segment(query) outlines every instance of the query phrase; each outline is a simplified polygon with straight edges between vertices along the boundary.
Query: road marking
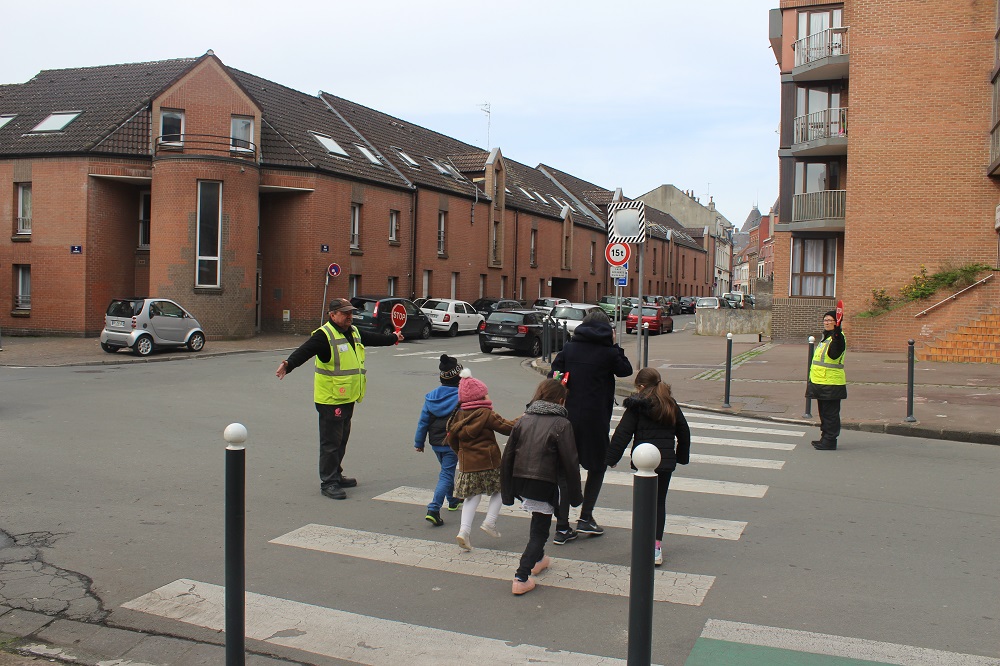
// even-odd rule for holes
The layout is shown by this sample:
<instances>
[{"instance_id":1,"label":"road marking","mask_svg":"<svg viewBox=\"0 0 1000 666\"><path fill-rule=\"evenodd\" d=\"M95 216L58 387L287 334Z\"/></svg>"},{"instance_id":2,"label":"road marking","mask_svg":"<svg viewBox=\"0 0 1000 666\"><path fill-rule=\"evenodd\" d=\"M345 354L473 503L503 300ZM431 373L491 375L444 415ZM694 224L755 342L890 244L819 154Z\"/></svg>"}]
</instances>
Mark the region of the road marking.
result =
<instances>
[{"instance_id":1,"label":"road marking","mask_svg":"<svg viewBox=\"0 0 1000 666\"><path fill-rule=\"evenodd\" d=\"M859 660L866 664L877 663L905 666L923 666L930 663L939 666L1000 666L1000 659L989 657L956 653L870 640L720 620L708 619L699 641L703 639L730 642L733 646L714 646L712 658L723 654L736 660L726 663L767 663L763 661L751 660L743 661L739 659L740 644L797 652ZM716 660L702 660L697 642L687 662L691 666L706 664L724 663ZM794 655L786 655L782 663L795 663Z\"/></svg>"},{"instance_id":2,"label":"road marking","mask_svg":"<svg viewBox=\"0 0 1000 666\"><path fill-rule=\"evenodd\" d=\"M509 360L516 357L510 356L490 355L492 356L486 356L481 358L469 359L465 362L471 363L488 362L492 361Z\"/></svg>"},{"instance_id":3,"label":"road marking","mask_svg":"<svg viewBox=\"0 0 1000 666\"><path fill-rule=\"evenodd\" d=\"M794 431L771 428L743 426L726 425L688 420L688 424L692 429L713 430L724 430L730 432L750 433L766 435L778 435L794 437L802 437L806 434L805 431Z\"/></svg>"},{"instance_id":4,"label":"road marking","mask_svg":"<svg viewBox=\"0 0 1000 666\"><path fill-rule=\"evenodd\" d=\"M740 439L692 436L692 445L699 444L719 445L749 448L780 450L790 451L795 449L796 445L791 443L761 441L757 441Z\"/></svg>"},{"instance_id":5,"label":"road marking","mask_svg":"<svg viewBox=\"0 0 1000 666\"><path fill-rule=\"evenodd\" d=\"M395 357L403 357L425 355L438 355L446 353L445 351L420 351L418 352L414 352L394 354ZM367 347L366 349L366 353L371 353Z\"/></svg>"},{"instance_id":6,"label":"road marking","mask_svg":"<svg viewBox=\"0 0 1000 666\"><path fill-rule=\"evenodd\" d=\"M274 539L272 543L441 572L476 576L510 582L519 563L520 554L477 547L469 552L461 550L458 545L317 524L309 524ZM630 567L604 563L558 558L537 580L540 585L617 596L629 596ZM714 576L658 570L654 572L653 600L695 606L701 605L715 580Z\"/></svg>"},{"instance_id":7,"label":"road marking","mask_svg":"<svg viewBox=\"0 0 1000 666\"><path fill-rule=\"evenodd\" d=\"M669 490L744 497L759 498L764 497L768 489L767 485L744 483L685 477L672 476ZM604 483L621 486L633 486L633 474L628 472L609 471L605 473ZM587 470L583 470L580 475L585 478Z\"/></svg>"},{"instance_id":8,"label":"road marking","mask_svg":"<svg viewBox=\"0 0 1000 666\"><path fill-rule=\"evenodd\" d=\"M624 660L594 655L561 651L519 643L516 636L506 640L492 639L362 615L255 593L246 592L246 636L251 639L355 663L383 666L406 664L417 666L453 663L458 655L466 655L483 664L576 664L599 665L625 664ZM225 589L221 586L181 578L124 604L125 608L218 631L225 631Z\"/></svg>"},{"instance_id":9,"label":"road marking","mask_svg":"<svg viewBox=\"0 0 1000 666\"><path fill-rule=\"evenodd\" d=\"M696 517L668 514L664 531L667 534L729 540L739 540L748 522ZM419 506L426 506L432 498L433 490L404 486L376 496L375 500L388 501ZM594 518L599 524L608 527L631 529L632 521L632 511L595 507ZM504 506L501 510L501 515L519 518L530 518L529 514L517 507ZM578 519L579 509L571 509L570 520ZM479 512L483 514L486 510L485 503L480 503Z\"/></svg>"},{"instance_id":10,"label":"road marking","mask_svg":"<svg viewBox=\"0 0 1000 666\"><path fill-rule=\"evenodd\" d=\"M769 469L782 469L785 461L781 460L719 456L703 454L690 454L690 463L706 464Z\"/></svg>"}]
</instances>

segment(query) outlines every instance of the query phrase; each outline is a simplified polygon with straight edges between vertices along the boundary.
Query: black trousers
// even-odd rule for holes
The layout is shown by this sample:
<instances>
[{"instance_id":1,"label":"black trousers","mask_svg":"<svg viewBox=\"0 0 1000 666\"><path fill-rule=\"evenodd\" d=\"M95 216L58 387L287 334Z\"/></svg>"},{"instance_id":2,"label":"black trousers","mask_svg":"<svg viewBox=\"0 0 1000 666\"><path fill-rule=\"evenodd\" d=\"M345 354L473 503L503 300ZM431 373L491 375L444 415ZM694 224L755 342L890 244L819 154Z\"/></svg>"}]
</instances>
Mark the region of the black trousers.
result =
<instances>
[{"instance_id":1,"label":"black trousers","mask_svg":"<svg viewBox=\"0 0 1000 666\"><path fill-rule=\"evenodd\" d=\"M355 402L336 405L328 405L316 403L316 408L319 414L319 436L320 440L319 471L321 482L321 488L325 488L340 481L343 471L342 464L351 430L351 423Z\"/></svg>"},{"instance_id":2,"label":"black trousers","mask_svg":"<svg viewBox=\"0 0 1000 666\"><path fill-rule=\"evenodd\" d=\"M665 525L666 514L665 505L670 481L672 474L672 470L657 471L657 509L656 540L662 542Z\"/></svg>"},{"instance_id":3,"label":"black trousers","mask_svg":"<svg viewBox=\"0 0 1000 666\"><path fill-rule=\"evenodd\" d=\"M584 496L580 516L580 520L593 520L593 511L600 493L607 468L602 466L601 470L587 471L587 478L583 491ZM560 474L558 481L560 496L560 501L556 509L556 529L566 531L569 527L569 514L570 504L566 479Z\"/></svg>"},{"instance_id":4,"label":"black trousers","mask_svg":"<svg viewBox=\"0 0 1000 666\"><path fill-rule=\"evenodd\" d=\"M548 539L552 516L544 513L532 512L530 525L529 540L514 576L522 582L527 581L531 570L544 556L544 546Z\"/></svg>"},{"instance_id":5,"label":"black trousers","mask_svg":"<svg viewBox=\"0 0 1000 666\"><path fill-rule=\"evenodd\" d=\"M818 411L820 419L821 437L821 443L825 446L836 446L838 437L841 430L841 421L840 416L841 400L821 400L817 399Z\"/></svg>"}]
</instances>

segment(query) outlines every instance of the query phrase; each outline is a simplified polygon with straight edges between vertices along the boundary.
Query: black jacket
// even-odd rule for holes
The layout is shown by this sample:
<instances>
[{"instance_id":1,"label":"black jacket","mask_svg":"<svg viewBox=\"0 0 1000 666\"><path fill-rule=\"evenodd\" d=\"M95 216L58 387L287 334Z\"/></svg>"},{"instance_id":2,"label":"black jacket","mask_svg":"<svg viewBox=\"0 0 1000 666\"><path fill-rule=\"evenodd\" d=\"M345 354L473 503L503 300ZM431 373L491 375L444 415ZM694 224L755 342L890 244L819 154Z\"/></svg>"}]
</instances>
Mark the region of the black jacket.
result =
<instances>
[{"instance_id":1,"label":"black jacket","mask_svg":"<svg viewBox=\"0 0 1000 666\"><path fill-rule=\"evenodd\" d=\"M652 443L659 449L661 460L655 471L675 470L677 464L685 465L689 463L691 437L689 425L678 405L676 423L669 425L653 420L650 413L653 403L643 396L633 395L623 402L625 411L613 435L607 454L607 465L617 464L629 442L633 441L632 451L636 445L643 443Z\"/></svg>"},{"instance_id":2,"label":"black jacket","mask_svg":"<svg viewBox=\"0 0 1000 666\"><path fill-rule=\"evenodd\" d=\"M309 338L286 358L286 372L290 372L315 356L325 363L329 362L332 354L329 340L324 332L318 329ZM388 346L393 345L398 341L395 334L384 334L358 330L361 342L364 346ZM346 336L353 348L355 341L352 330L339 329Z\"/></svg>"},{"instance_id":3,"label":"black jacket","mask_svg":"<svg viewBox=\"0 0 1000 666\"><path fill-rule=\"evenodd\" d=\"M514 478L529 479L556 484L559 474L566 476L570 503L575 507L583 501L579 467L573 431L569 421L565 417L553 414L538 414L529 412L521 416L509 437L502 458L502 472L501 489L503 504L512 505L514 501Z\"/></svg>"}]
</instances>

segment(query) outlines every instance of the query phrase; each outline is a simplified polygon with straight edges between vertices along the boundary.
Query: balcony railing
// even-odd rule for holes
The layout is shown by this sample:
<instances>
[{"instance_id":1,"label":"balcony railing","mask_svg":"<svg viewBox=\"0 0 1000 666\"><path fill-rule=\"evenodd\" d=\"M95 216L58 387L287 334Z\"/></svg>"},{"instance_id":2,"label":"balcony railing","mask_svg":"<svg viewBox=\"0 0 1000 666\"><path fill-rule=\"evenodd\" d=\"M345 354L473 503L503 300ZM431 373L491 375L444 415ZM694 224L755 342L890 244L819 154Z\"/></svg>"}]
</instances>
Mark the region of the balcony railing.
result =
<instances>
[{"instance_id":1,"label":"balcony railing","mask_svg":"<svg viewBox=\"0 0 1000 666\"><path fill-rule=\"evenodd\" d=\"M794 136L793 143L798 144L816 140L847 136L848 116L848 107L834 107L794 118Z\"/></svg>"},{"instance_id":2,"label":"balcony railing","mask_svg":"<svg viewBox=\"0 0 1000 666\"><path fill-rule=\"evenodd\" d=\"M27 310L31 309L31 298L30 294L19 294L15 296L14 303L15 309L22 310Z\"/></svg>"},{"instance_id":3,"label":"balcony railing","mask_svg":"<svg viewBox=\"0 0 1000 666\"><path fill-rule=\"evenodd\" d=\"M31 234L32 226L32 217L17 217L17 234L22 235Z\"/></svg>"},{"instance_id":4,"label":"balcony railing","mask_svg":"<svg viewBox=\"0 0 1000 666\"><path fill-rule=\"evenodd\" d=\"M827 219L843 219L845 216L846 190L827 190L824 191L794 195L792 203L792 222Z\"/></svg>"},{"instance_id":5,"label":"balcony railing","mask_svg":"<svg viewBox=\"0 0 1000 666\"><path fill-rule=\"evenodd\" d=\"M445 231L439 229L438 233L437 246L437 251L439 255L445 254L446 247L445 240Z\"/></svg>"},{"instance_id":6,"label":"balcony railing","mask_svg":"<svg viewBox=\"0 0 1000 666\"><path fill-rule=\"evenodd\" d=\"M796 41L793 46L795 53L795 67L809 64L828 57L845 55L849 54L848 27L841 27L824 30Z\"/></svg>"},{"instance_id":7,"label":"balcony railing","mask_svg":"<svg viewBox=\"0 0 1000 666\"><path fill-rule=\"evenodd\" d=\"M358 233L350 233L350 249L360 249L360 237Z\"/></svg>"},{"instance_id":8,"label":"balcony railing","mask_svg":"<svg viewBox=\"0 0 1000 666\"><path fill-rule=\"evenodd\" d=\"M176 153L206 155L225 155L253 161L257 161L258 155L256 144L245 140L226 136L195 134L168 134L156 137L155 144L155 156L161 156L165 154Z\"/></svg>"}]
</instances>

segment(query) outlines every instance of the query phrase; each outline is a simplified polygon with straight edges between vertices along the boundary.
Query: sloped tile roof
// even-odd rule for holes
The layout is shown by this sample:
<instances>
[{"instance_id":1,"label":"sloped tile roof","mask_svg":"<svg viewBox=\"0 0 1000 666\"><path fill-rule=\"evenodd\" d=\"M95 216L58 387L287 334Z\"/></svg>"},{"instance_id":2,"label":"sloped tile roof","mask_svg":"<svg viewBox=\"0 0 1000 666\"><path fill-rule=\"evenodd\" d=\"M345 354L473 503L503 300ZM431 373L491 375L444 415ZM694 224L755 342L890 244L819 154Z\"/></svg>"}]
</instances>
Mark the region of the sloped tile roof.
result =
<instances>
[{"instance_id":1,"label":"sloped tile roof","mask_svg":"<svg viewBox=\"0 0 1000 666\"><path fill-rule=\"evenodd\" d=\"M539 215L561 219L563 206L570 205L573 219L575 224L603 229L603 225L570 199L549 179L540 171L505 156L504 161L507 167L507 188L509 192L506 199L506 206Z\"/></svg>"},{"instance_id":2,"label":"sloped tile roof","mask_svg":"<svg viewBox=\"0 0 1000 666\"><path fill-rule=\"evenodd\" d=\"M691 230L684 227L672 215L649 206L645 206L647 224L651 225L655 235L665 239L667 230L671 231L673 241L679 245L694 249L703 250L702 246L692 237Z\"/></svg>"},{"instance_id":3,"label":"sloped tile roof","mask_svg":"<svg viewBox=\"0 0 1000 666\"><path fill-rule=\"evenodd\" d=\"M560 187L563 191L569 194L580 206L587 206L589 211L594 218L600 220L605 226L607 222L607 206L615 192L606 189L544 164L539 164L537 168ZM602 201L594 201L591 197L595 198Z\"/></svg>"},{"instance_id":4,"label":"sloped tile roof","mask_svg":"<svg viewBox=\"0 0 1000 666\"><path fill-rule=\"evenodd\" d=\"M173 60L42 71L26 83L5 87L0 95L0 114L16 113L17 117L0 129L0 155L80 153L91 149L150 102L152 98L190 67L197 59L184 58ZM31 133L32 129L52 113L59 111L81 111L80 115L59 132Z\"/></svg>"},{"instance_id":5,"label":"sloped tile roof","mask_svg":"<svg viewBox=\"0 0 1000 666\"><path fill-rule=\"evenodd\" d=\"M489 157L489 151L481 150L472 153L462 154L448 155L448 158L455 167L462 173L480 173L485 171L485 166L486 162Z\"/></svg>"}]
</instances>

